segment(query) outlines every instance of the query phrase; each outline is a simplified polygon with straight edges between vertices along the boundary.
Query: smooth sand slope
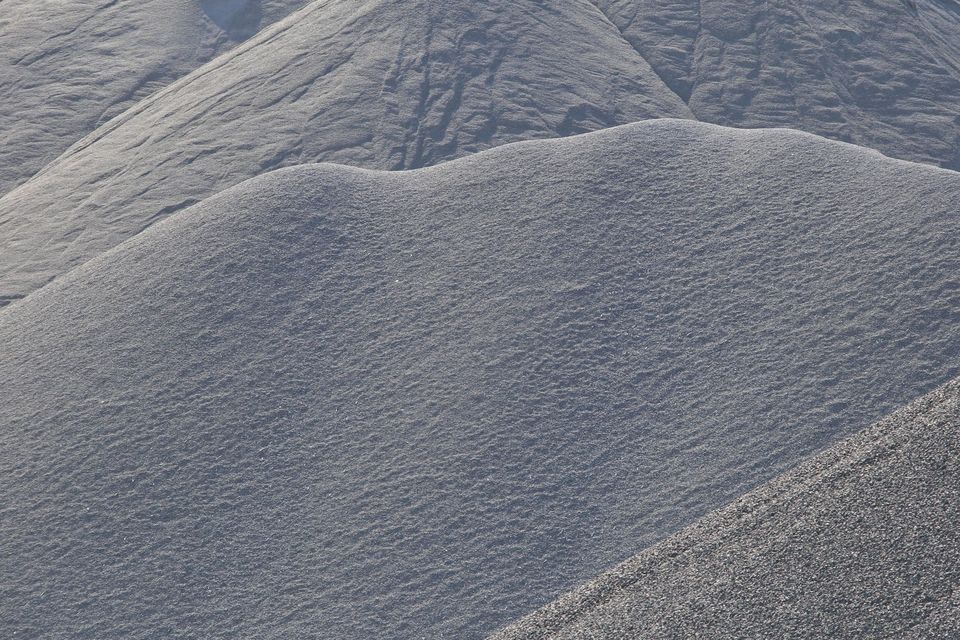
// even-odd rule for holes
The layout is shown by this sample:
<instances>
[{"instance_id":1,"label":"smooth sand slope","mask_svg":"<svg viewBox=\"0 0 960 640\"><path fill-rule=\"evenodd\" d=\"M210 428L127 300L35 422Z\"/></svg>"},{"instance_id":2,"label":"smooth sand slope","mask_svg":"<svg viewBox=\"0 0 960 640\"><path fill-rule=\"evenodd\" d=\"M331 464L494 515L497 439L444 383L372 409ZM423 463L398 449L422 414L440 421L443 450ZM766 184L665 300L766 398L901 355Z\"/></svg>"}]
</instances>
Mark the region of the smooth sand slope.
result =
<instances>
[{"instance_id":1,"label":"smooth sand slope","mask_svg":"<svg viewBox=\"0 0 960 640\"><path fill-rule=\"evenodd\" d=\"M0 174L0 196L20 184L85 135L146 96L182 76L306 2L300 0L2 0L0 11Z\"/></svg>"},{"instance_id":2,"label":"smooth sand slope","mask_svg":"<svg viewBox=\"0 0 960 640\"><path fill-rule=\"evenodd\" d=\"M689 117L689 111L588 0L495 0L479 3L472 0L319 0L117 118L70 149L27 184L0 199L0 301L16 299L136 233L157 220L249 177L286 165L326 160L383 169L418 168L506 142L568 135L659 116Z\"/></svg>"},{"instance_id":3,"label":"smooth sand slope","mask_svg":"<svg viewBox=\"0 0 960 640\"><path fill-rule=\"evenodd\" d=\"M560 140L520 143L415 172L376 172L325 164L286 169L244 183L164 221L0 313L0 506L0 636L144 638L174 633L182 637L473 638L488 634L783 471L797 461L957 374L960 249L956 231L960 175L792 131L742 131L680 120L658 120Z\"/></svg>"},{"instance_id":4,"label":"smooth sand slope","mask_svg":"<svg viewBox=\"0 0 960 640\"><path fill-rule=\"evenodd\" d=\"M593 0L674 91L684 99L698 119L718 124L744 127L785 126L878 149L887 155L960 169L960 4L955 0L871 0L860 2L841 0Z\"/></svg>"},{"instance_id":5,"label":"smooth sand slope","mask_svg":"<svg viewBox=\"0 0 960 640\"><path fill-rule=\"evenodd\" d=\"M616 640L656 638L924 638L943 640L960 634L960 430L960 383L957 379L866 430L697 523L494 637L498 640Z\"/></svg>"}]
</instances>

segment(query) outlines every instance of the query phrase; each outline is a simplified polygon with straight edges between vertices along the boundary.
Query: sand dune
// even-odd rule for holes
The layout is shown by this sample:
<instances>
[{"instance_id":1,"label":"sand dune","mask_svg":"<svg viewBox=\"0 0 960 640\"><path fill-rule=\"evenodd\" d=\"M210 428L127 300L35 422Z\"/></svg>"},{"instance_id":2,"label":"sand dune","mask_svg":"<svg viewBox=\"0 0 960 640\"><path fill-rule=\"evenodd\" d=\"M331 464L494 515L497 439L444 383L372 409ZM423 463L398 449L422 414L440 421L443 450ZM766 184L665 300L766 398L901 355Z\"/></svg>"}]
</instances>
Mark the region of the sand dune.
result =
<instances>
[{"instance_id":1,"label":"sand dune","mask_svg":"<svg viewBox=\"0 0 960 640\"><path fill-rule=\"evenodd\" d=\"M30 181L0 200L0 300L17 299L162 218L254 175L290 164L329 161L387 169L420 167L512 141L568 135L658 116L690 117L689 111L588 0L564 2L434 0L320 0L136 106L80 141Z\"/></svg>"},{"instance_id":2,"label":"sand dune","mask_svg":"<svg viewBox=\"0 0 960 640\"><path fill-rule=\"evenodd\" d=\"M177 634L185 637L482 637L957 374L960 242L955 234L960 175L789 130L733 130L684 120L658 120L552 141L523 142L414 172L379 172L325 164L284 169L244 182L156 225L0 313L0 636L143 638ZM930 474L955 433L945 421L849 479L824 486L837 492L792 530L811 546L842 506L895 516L870 539L868 521L832 536L837 550L861 543L885 550L908 516L924 524L955 506ZM957 565L936 560L931 547L904 551L904 561L927 561L914 593L943 598L942 587ZM772 612L762 594L741 603L725 600L720 585L684 602ZM772 594L798 594L791 576L766 576L763 562L738 558L755 583L769 578ZM863 575L907 585L916 573L892 555ZM809 551L810 570L850 567L849 558ZM756 522L771 529L767 554L791 538L773 518Z\"/></svg>"},{"instance_id":3,"label":"sand dune","mask_svg":"<svg viewBox=\"0 0 960 640\"><path fill-rule=\"evenodd\" d=\"M4 0L0 13L0 86L2 93L0 120L0 196L16 187L85 135L146 96L191 71L307 1L301 0L74 0Z\"/></svg>"},{"instance_id":4,"label":"sand dune","mask_svg":"<svg viewBox=\"0 0 960 640\"><path fill-rule=\"evenodd\" d=\"M790 127L878 149L890 156L960 169L960 4L954 0L872 0L864 3L841 0L792 1L778 0L594 0L700 120L736 127Z\"/></svg>"},{"instance_id":5,"label":"sand dune","mask_svg":"<svg viewBox=\"0 0 960 640\"><path fill-rule=\"evenodd\" d=\"M724 508L497 635L495 639L618 640L629 638L887 638L953 638L960 629L960 526L960 462L960 381L955 380L861 433Z\"/></svg>"}]
</instances>

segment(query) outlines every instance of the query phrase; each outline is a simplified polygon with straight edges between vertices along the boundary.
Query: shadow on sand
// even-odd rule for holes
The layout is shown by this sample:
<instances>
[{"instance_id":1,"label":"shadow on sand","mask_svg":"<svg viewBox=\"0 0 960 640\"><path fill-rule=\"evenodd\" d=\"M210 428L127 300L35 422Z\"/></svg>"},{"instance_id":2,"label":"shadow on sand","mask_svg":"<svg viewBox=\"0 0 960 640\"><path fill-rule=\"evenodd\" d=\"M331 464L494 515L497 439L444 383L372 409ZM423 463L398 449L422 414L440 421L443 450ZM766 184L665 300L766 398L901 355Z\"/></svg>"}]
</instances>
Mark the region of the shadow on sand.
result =
<instances>
[{"instance_id":1,"label":"shadow on sand","mask_svg":"<svg viewBox=\"0 0 960 640\"><path fill-rule=\"evenodd\" d=\"M258 30L262 16L262 12L259 0L201 0L200 4L203 10L210 19L232 39L241 40L248 38Z\"/></svg>"}]
</instances>

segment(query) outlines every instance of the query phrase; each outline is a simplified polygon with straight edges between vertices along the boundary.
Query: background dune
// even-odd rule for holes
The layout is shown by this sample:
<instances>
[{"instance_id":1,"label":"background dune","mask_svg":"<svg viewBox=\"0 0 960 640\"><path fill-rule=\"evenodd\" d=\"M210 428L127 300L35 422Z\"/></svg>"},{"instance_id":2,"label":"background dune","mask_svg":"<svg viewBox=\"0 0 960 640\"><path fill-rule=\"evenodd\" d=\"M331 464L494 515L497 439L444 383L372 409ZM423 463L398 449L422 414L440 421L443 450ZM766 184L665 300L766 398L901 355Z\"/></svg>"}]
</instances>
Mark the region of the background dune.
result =
<instances>
[{"instance_id":1,"label":"background dune","mask_svg":"<svg viewBox=\"0 0 960 640\"><path fill-rule=\"evenodd\" d=\"M838 0L594 0L626 38L702 121L737 127L789 127L877 149L890 156L960 169L960 4L955 0L870 0L862 3Z\"/></svg>"},{"instance_id":2,"label":"background dune","mask_svg":"<svg viewBox=\"0 0 960 640\"><path fill-rule=\"evenodd\" d=\"M0 196L19 185L85 135L145 97L191 71L301 5L307 0L44 0L4 0L0 15L0 86L3 92L0 113Z\"/></svg>"}]
</instances>

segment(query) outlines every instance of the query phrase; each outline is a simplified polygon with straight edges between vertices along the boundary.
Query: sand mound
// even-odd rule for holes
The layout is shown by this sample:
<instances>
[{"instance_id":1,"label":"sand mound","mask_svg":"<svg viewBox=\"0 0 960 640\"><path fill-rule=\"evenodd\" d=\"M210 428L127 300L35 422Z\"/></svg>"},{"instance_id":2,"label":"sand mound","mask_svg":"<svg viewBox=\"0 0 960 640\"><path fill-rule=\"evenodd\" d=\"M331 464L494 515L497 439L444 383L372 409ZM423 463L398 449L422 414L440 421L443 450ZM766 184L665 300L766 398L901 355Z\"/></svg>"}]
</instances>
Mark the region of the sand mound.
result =
<instances>
[{"instance_id":1,"label":"sand mound","mask_svg":"<svg viewBox=\"0 0 960 640\"><path fill-rule=\"evenodd\" d=\"M173 633L209 637L478 637L518 617L783 471L793 463L957 374L960 245L955 232L960 175L788 130L740 131L679 120L658 120L565 139L511 145L425 170L386 173L323 164L287 169L256 178L166 220L0 313L0 505L0 636L143 638Z\"/></svg>"}]
</instances>

